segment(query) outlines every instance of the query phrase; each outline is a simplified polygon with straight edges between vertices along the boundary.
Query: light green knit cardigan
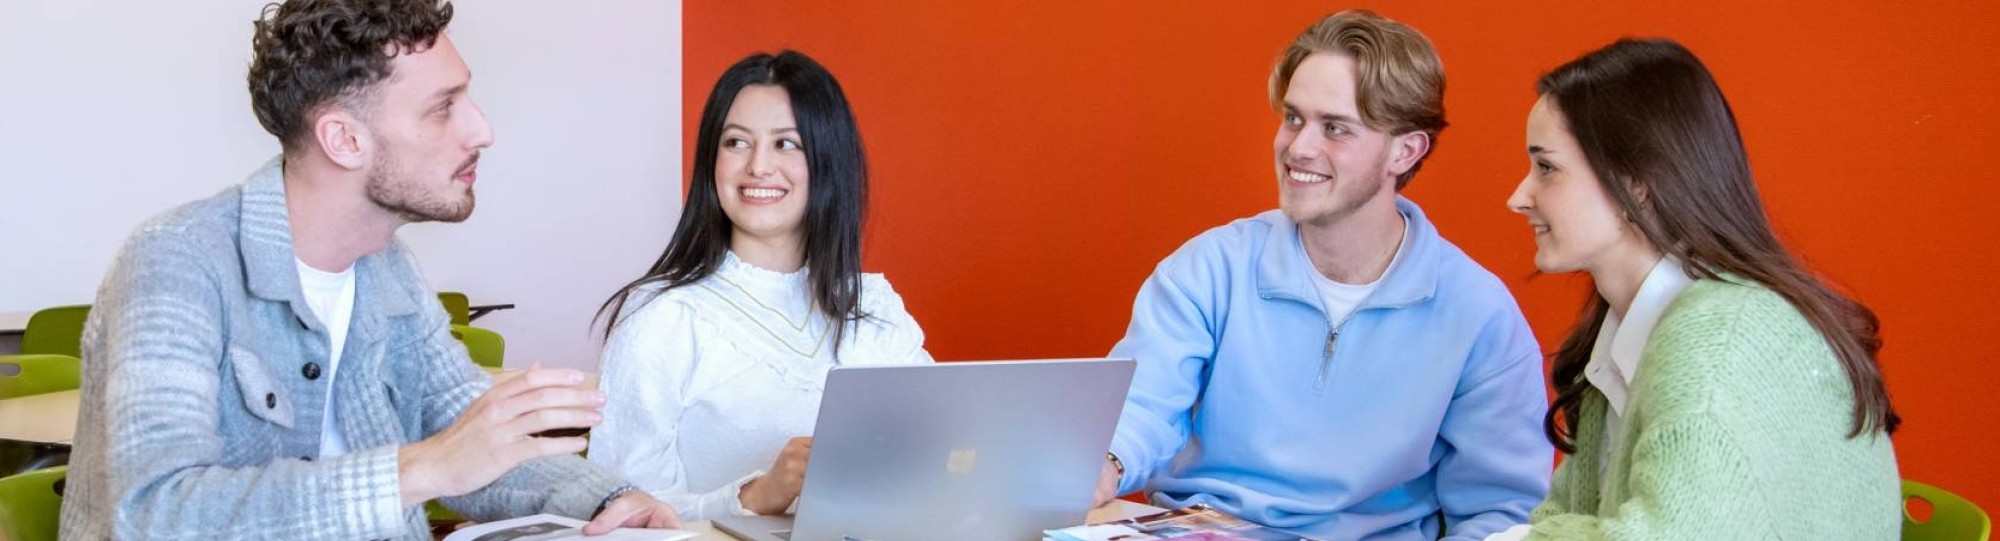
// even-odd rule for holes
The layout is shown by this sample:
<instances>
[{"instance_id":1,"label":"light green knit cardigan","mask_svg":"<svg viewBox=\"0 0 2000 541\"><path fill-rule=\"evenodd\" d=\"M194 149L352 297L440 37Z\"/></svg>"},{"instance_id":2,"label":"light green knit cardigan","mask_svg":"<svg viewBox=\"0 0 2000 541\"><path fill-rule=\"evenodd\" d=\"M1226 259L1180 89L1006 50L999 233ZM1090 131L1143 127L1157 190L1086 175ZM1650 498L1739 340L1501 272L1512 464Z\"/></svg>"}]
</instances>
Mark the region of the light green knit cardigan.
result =
<instances>
[{"instance_id":1,"label":"light green knit cardigan","mask_svg":"<svg viewBox=\"0 0 2000 541\"><path fill-rule=\"evenodd\" d=\"M1900 536L1901 510L1899 475L1890 439L1878 430L1849 439L1853 400L1850 383L1832 349L1796 308L1769 289L1734 281L1699 280L1678 295L1654 328L1629 391L1622 426L1614 438L1604 434L1605 397L1591 388L1582 401L1576 438L1577 450L1556 469L1548 498L1532 514L1530 539L1683 540L1894 540ZM1604 445L1614 445L1608 456L1599 454Z\"/></svg>"}]
</instances>

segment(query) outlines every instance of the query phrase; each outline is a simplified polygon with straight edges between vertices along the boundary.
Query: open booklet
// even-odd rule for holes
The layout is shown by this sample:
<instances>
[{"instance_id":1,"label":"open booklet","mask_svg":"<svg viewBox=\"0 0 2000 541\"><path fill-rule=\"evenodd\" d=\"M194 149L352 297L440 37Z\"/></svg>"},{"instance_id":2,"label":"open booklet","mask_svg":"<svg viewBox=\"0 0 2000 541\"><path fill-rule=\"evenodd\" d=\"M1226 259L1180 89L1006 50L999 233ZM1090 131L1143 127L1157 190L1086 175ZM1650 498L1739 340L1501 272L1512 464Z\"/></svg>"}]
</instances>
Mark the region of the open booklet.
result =
<instances>
[{"instance_id":1,"label":"open booklet","mask_svg":"<svg viewBox=\"0 0 2000 541\"><path fill-rule=\"evenodd\" d=\"M696 537L697 533L680 530L623 528L602 535L586 537L581 533L584 521L548 514L530 516L479 524L466 527L447 536L444 541L680 541Z\"/></svg>"},{"instance_id":2,"label":"open booklet","mask_svg":"<svg viewBox=\"0 0 2000 541\"><path fill-rule=\"evenodd\" d=\"M1045 531L1045 541L1143 541L1154 540L1177 541L1321 541L1316 539L1278 531L1235 517L1205 505L1195 506L1112 522Z\"/></svg>"}]
</instances>

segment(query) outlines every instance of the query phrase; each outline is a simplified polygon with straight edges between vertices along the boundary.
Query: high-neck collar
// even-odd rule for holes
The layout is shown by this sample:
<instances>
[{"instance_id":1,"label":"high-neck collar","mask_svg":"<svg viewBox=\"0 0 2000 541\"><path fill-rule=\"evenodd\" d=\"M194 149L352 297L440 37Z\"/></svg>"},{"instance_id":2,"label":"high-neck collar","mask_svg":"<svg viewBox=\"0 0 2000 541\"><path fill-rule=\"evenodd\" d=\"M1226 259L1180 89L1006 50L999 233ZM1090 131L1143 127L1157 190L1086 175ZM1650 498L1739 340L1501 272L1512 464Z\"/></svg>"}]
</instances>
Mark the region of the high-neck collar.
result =
<instances>
[{"instance_id":1,"label":"high-neck collar","mask_svg":"<svg viewBox=\"0 0 2000 541\"><path fill-rule=\"evenodd\" d=\"M727 274L730 279L754 281L761 284L782 285L803 285L810 274L805 266L788 273L766 269L755 265L743 259L732 250L725 252L724 259L718 268L718 272Z\"/></svg>"},{"instance_id":2,"label":"high-neck collar","mask_svg":"<svg viewBox=\"0 0 2000 541\"><path fill-rule=\"evenodd\" d=\"M757 309L746 308L757 318L776 316L782 318L785 325L795 329L812 328L807 323L814 319L812 295L808 279L810 274L804 266L794 272L784 273L758 267L742 259L732 251L727 252L714 277L724 283L718 287L728 291L724 296L746 295L751 302L746 304Z\"/></svg>"}]
</instances>

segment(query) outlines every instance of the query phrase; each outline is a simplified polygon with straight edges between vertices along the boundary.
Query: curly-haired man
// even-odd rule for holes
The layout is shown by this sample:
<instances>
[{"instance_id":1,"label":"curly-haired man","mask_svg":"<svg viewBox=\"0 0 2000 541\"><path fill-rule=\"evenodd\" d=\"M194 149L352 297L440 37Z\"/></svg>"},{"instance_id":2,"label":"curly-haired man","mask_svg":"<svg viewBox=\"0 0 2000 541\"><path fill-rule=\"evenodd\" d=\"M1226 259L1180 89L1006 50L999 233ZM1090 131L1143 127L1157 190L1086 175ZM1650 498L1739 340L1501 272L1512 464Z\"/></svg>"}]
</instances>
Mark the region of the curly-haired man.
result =
<instances>
[{"instance_id":1,"label":"curly-haired man","mask_svg":"<svg viewBox=\"0 0 2000 541\"><path fill-rule=\"evenodd\" d=\"M268 6L257 24L248 85L257 118L284 150L241 184L153 219L133 234L104 280L85 332L82 404L62 522L63 539L430 539L422 504L434 498L478 521L543 512L592 519L588 533L620 526L677 526L673 509L573 454L586 447L580 437L536 437L550 429L596 425L603 398L575 371L533 369L498 384L469 361L444 312L394 232L408 222L465 220L471 213L479 154L493 142L493 131L467 91L471 73L446 34L453 7L435 0L295 0Z\"/></svg>"}]
</instances>

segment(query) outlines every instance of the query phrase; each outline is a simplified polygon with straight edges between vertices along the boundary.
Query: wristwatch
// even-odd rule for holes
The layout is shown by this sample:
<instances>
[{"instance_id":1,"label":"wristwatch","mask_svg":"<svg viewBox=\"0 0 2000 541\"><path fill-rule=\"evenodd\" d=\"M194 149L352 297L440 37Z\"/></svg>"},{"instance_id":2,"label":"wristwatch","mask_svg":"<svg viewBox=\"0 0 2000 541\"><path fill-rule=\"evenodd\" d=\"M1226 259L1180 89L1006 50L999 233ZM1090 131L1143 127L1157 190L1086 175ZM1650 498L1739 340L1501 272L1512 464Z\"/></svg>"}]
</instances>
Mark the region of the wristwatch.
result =
<instances>
[{"instance_id":1,"label":"wristwatch","mask_svg":"<svg viewBox=\"0 0 2000 541\"><path fill-rule=\"evenodd\" d=\"M1125 472L1125 467L1120 459L1114 454L1107 452L1106 457L1116 471L1118 475L1122 477Z\"/></svg>"}]
</instances>

